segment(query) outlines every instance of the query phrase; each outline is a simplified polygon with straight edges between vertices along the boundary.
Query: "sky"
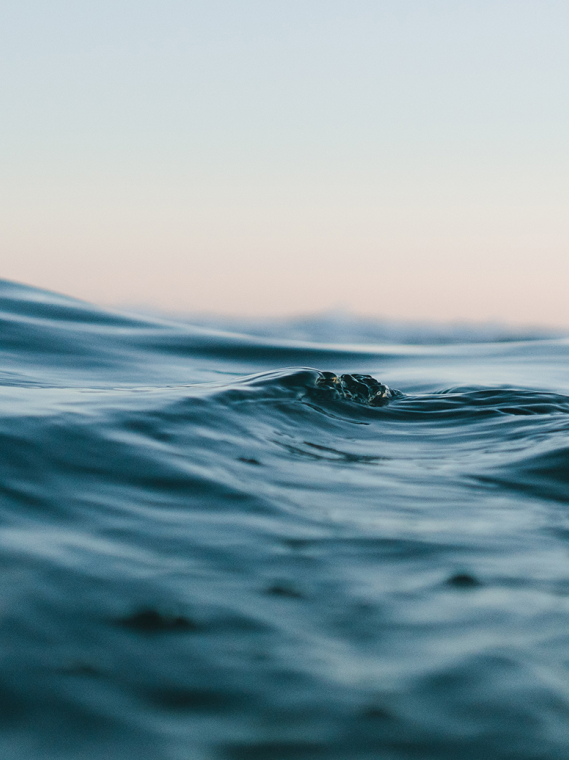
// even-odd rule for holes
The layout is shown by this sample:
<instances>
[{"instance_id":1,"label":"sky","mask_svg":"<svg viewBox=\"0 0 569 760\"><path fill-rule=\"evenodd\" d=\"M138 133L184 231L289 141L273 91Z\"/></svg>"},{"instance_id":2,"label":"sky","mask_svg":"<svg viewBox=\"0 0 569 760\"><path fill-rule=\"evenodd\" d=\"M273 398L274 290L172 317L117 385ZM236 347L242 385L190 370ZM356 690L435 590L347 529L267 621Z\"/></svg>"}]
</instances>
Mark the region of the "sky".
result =
<instances>
[{"instance_id":1,"label":"sky","mask_svg":"<svg viewBox=\"0 0 569 760\"><path fill-rule=\"evenodd\" d=\"M57 0L4 0L0 7L0 276L107 305L146 306L179 312L268 317L342 310L372 316L411 320L467 320L569 327L569 3L561 0Z\"/></svg>"}]
</instances>

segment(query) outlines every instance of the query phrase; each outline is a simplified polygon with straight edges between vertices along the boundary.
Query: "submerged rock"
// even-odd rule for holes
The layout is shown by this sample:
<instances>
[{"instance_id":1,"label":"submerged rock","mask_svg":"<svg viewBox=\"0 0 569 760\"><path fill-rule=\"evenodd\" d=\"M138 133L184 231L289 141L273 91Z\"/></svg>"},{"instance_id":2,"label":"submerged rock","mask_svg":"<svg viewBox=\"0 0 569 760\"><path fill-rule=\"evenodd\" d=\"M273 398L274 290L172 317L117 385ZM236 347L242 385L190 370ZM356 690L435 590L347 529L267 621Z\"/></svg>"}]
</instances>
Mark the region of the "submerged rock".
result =
<instances>
[{"instance_id":1,"label":"submerged rock","mask_svg":"<svg viewBox=\"0 0 569 760\"><path fill-rule=\"evenodd\" d=\"M338 376L330 372L321 372L321 376L316 381L317 386L335 391L344 399L371 406L382 406L394 397L394 393L386 386L370 375L358 374L343 374Z\"/></svg>"}]
</instances>

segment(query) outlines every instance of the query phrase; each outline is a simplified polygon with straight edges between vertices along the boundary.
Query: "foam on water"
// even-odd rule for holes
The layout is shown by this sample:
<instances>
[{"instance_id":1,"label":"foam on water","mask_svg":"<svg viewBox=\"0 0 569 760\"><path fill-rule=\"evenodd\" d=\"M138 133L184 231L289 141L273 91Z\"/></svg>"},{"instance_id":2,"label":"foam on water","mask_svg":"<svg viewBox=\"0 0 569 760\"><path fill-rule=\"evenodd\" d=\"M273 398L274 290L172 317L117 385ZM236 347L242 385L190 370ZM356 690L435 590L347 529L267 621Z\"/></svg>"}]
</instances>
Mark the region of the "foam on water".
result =
<instances>
[{"instance_id":1,"label":"foam on water","mask_svg":"<svg viewBox=\"0 0 569 760\"><path fill-rule=\"evenodd\" d=\"M9 760L132 760L447 759L565 759L569 753L569 407L568 342L560 339L501 343L442 345L335 345L237 334L165 320L117 314L45 292L3 282L0 288L0 607L0 756Z\"/></svg>"}]
</instances>

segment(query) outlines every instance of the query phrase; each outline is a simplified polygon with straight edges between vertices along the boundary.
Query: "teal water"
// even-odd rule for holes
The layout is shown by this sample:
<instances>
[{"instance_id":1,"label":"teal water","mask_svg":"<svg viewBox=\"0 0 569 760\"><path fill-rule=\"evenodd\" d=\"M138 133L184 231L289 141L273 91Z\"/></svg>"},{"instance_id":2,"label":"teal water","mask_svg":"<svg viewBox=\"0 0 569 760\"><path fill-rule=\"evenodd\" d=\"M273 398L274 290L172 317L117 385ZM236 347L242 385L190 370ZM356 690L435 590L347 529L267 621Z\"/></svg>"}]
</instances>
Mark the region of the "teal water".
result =
<instances>
[{"instance_id":1,"label":"teal water","mask_svg":"<svg viewBox=\"0 0 569 760\"><path fill-rule=\"evenodd\" d=\"M569 749L569 344L564 339L439 345L342 345L241 335L152 318L121 315L56 295L5 282L0 288L0 756L8 760L303 760L566 759Z\"/></svg>"}]
</instances>

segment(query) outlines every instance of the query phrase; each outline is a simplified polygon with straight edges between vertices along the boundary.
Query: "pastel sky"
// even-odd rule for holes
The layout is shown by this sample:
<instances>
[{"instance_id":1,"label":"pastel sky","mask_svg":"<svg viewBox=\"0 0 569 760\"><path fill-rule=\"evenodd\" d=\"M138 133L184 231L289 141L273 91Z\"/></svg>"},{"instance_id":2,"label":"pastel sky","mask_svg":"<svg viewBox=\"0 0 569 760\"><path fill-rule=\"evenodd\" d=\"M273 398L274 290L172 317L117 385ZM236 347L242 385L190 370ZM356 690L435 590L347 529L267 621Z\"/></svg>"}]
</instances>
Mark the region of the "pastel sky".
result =
<instances>
[{"instance_id":1,"label":"pastel sky","mask_svg":"<svg viewBox=\"0 0 569 760\"><path fill-rule=\"evenodd\" d=\"M564 0L55 0L4 0L0 9L0 195L0 276L105 304L146 305L179 311L245 315L280 315L316 312L340 307L364 314L408 319L483 320L569 326L569 4Z\"/></svg>"}]
</instances>

